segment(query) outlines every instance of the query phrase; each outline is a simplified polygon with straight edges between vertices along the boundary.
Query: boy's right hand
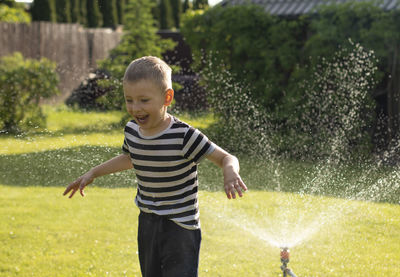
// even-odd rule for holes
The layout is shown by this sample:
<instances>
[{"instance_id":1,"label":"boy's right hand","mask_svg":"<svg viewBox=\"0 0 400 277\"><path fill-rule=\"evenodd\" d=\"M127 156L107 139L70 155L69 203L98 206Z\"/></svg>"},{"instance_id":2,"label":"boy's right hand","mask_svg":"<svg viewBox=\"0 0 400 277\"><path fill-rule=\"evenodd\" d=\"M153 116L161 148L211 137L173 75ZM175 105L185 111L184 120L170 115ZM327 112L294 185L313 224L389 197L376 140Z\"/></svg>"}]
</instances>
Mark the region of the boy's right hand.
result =
<instances>
[{"instance_id":1,"label":"boy's right hand","mask_svg":"<svg viewBox=\"0 0 400 277\"><path fill-rule=\"evenodd\" d=\"M91 171L88 172L77 179L73 182L69 184L63 194L64 196L70 192L71 190L71 195L70 193L69 198L72 198L76 191L79 189L80 191L81 196L83 197L85 196L84 192L84 188L88 185L94 181L94 177Z\"/></svg>"}]
</instances>

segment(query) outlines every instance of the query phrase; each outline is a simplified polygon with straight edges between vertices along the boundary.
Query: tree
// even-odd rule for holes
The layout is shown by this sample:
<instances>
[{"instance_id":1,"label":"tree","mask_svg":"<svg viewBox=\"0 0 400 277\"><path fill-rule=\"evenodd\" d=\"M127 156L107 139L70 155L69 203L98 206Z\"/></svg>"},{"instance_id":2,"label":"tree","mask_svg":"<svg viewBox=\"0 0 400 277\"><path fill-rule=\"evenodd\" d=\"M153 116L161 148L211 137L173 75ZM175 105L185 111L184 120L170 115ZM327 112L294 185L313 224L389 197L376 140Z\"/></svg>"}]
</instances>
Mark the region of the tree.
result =
<instances>
[{"instance_id":1,"label":"tree","mask_svg":"<svg viewBox=\"0 0 400 277\"><path fill-rule=\"evenodd\" d=\"M184 13L188 10L190 9L190 5L189 0L184 0L183 7L182 6L183 10L183 14Z\"/></svg>"},{"instance_id":2,"label":"tree","mask_svg":"<svg viewBox=\"0 0 400 277\"><path fill-rule=\"evenodd\" d=\"M164 52L172 49L176 45L170 40L163 40L157 33L157 29L155 26L155 20L151 12L153 5L149 0L129 0L126 4L126 11L125 15L124 34L119 45L110 52L110 57L100 62L100 68L104 69L111 73L112 77L108 81L104 81L104 85L115 87L113 90L97 100L110 109L117 109L119 110L124 108L124 101L121 81L123 77L126 68L132 60L140 57L149 55L161 57Z\"/></svg>"},{"instance_id":3,"label":"tree","mask_svg":"<svg viewBox=\"0 0 400 277\"><path fill-rule=\"evenodd\" d=\"M187 10L191 9L190 8L190 5L189 0L184 0L182 10L184 14Z\"/></svg>"},{"instance_id":4,"label":"tree","mask_svg":"<svg viewBox=\"0 0 400 277\"><path fill-rule=\"evenodd\" d=\"M170 0L171 4L172 11L172 15L174 22L174 26L178 29L180 28L180 24L182 9L182 5L181 0Z\"/></svg>"},{"instance_id":5,"label":"tree","mask_svg":"<svg viewBox=\"0 0 400 277\"><path fill-rule=\"evenodd\" d=\"M164 29L164 30L172 28L173 24L172 10L170 0L160 0L159 7L159 15L160 29Z\"/></svg>"},{"instance_id":6,"label":"tree","mask_svg":"<svg viewBox=\"0 0 400 277\"><path fill-rule=\"evenodd\" d=\"M117 10L118 20L118 24L123 25L124 23L125 4L126 0L117 0L116 2Z\"/></svg>"},{"instance_id":7,"label":"tree","mask_svg":"<svg viewBox=\"0 0 400 277\"><path fill-rule=\"evenodd\" d=\"M4 4L0 4L0 22L10 22L29 23L31 20L30 15L22 9L20 8L13 7L9 7L9 6Z\"/></svg>"},{"instance_id":8,"label":"tree","mask_svg":"<svg viewBox=\"0 0 400 277\"><path fill-rule=\"evenodd\" d=\"M80 5L79 12L80 10L79 17L79 23L85 26L89 25L88 24L87 13L87 0L80 0Z\"/></svg>"},{"instance_id":9,"label":"tree","mask_svg":"<svg viewBox=\"0 0 400 277\"><path fill-rule=\"evenodd\" d=\"M194 10L203 9L207 8L209 6L208 4L208 0L193 0L193 8Z\"/></svg>"},{"instance_id":10,"label":"tree","mask_svg":"<svg viewBox=\"0 0 400 277\"><path fill-rule=\"evenodd\" d=\"M99 9L99 5L98 0L86 0L87 2L87 10L86 8L87 14L87 26L90 28L94 28L102 26L102 16Z\"/></svg>"},{"instance_id":11,"label":"tree","mask_svg":"<svg viewBox=\"0 0 400 277\"><path fill-rule=\"evenodd\" d=\"M34 0L30 11L32 16L32 20L35 21L47 21L56 22L57 18L56 11L55 3L54 0Z\"/></svg>"},{"instance_id":12,"label":"tree","mask_svg":"<svg viewBox=\"0 0 400 277\"><path fill-rule=\"evenodd\" d=\"M67 23L71 22L71 10L70 0L56 0L56 6L57 22Z\"/></svg>"},{"instance_id":13,"label":"tree","mask_svg":"<svg viewBox=\"0 0 400 277\"><path fill-rule=\"evenodd\" d=\"M70 6L71 22L76 23L80 21L80 1L78 0L71 0L70 2Z\"/></svg>"},{"instance_id":14,"label":"tree","mask_svg":"<svg viewBox=\"0 0 400 277\"><path fill-rule=\"evenodd\" d=\"M7 5L9 7L15 7L17 3L13 0L0 0L0 5Z\"/></svg>"},{"instance_id":15,"label":"tree","mask_svg":"<svg viewBox=\"0 0 400 277\"><path fill-rule=\"evenodd\" d=\"M99 0L99 7L102 14L103 21L103 25L101 26L105 27L116 28L116 27L118 23L117 13L116 0Z\"/></svg>"}]
</instances>

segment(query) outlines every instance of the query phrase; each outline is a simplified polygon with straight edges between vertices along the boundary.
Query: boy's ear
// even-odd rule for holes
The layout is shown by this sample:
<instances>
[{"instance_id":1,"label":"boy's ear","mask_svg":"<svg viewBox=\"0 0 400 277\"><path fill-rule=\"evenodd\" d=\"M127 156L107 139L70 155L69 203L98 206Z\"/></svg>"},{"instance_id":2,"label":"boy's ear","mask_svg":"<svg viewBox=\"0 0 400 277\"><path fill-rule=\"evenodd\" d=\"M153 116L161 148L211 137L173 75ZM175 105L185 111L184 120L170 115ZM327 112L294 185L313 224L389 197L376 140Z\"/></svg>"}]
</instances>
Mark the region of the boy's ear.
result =
<instances>
[{"instance_id":1,"label":"boy's ear","mask_svg":"<svg viewBox=\"0 0 400 277\"><path fill-rule=\"evenodd\" d=\"M165 95L165 101L164 105L167 106L171 105L172 102L174 98L174 90L172 89L167 89Z\"/></svg>"}]
</instances>

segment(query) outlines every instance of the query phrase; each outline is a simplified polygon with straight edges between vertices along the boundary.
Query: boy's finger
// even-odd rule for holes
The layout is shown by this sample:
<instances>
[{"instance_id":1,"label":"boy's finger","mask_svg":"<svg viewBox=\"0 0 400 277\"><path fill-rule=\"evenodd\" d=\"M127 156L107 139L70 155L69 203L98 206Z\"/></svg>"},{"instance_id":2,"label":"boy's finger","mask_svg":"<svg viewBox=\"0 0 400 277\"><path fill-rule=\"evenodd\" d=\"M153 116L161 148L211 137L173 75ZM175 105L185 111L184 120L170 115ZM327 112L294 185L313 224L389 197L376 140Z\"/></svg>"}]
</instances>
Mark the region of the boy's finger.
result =
<instances>
[{"instance_id":1,"label":"boy's finger","mask_svg":"<svg viewBox=\"0 0 400 277\"><path fill-rule=\"evenodd\" d=\"M235 186L237 192L239 196L240 197L244 196L243 195L241 188L238 184L236 188Z\"/></svg>"},{"instance_id":2,"label":"boy's finger","mask_svg":"<svg viewBox=\"0 0 400 277\"><path fill-rule=\"evenodd\" d=\"M239 197L241 197L243 196L242 190L240 182L242 180L238 179L240 180L235 180L231 186L233 188L231 189L232 193L231 193L234 199L236 198L236 191Z\"/></svg>"},{"instance_id":3,"label":"boy's finger","mask_svg":"<svg viewBox=\"0 0 400 277\"><path fill-rule=\"evenodd\" d=\"M231 195L229 189L228 190L227 186L225 186L225 192L228 199L231 199Z\"/></svg>"},{"instance_id":4,"label":"boy's finger","mask_svg":"<svg viewBox=\"0 0 400 277\"><path fill-rule=\"evenodd\" d=\"M66 193L67 195L70 190L71 192L71 190L77 182L77 180L75 180L75 181L69 184L63 194L65 197Z\"/></svg>"},{"instance_id":5,"label":"boy's finger","mask_svg":"<svg viewBox=\"0 0 400 277\"><path fill-rule=\"evenodd\" d=\"M236 199L235 187L236 186L232 185L230 191L231 195L233 199Z\"/></svg>"},{"instance_id":6,"label":"boy's finger","mask_svg":"<svg viewBox=\"0 0 400 277\"><path fill-rule=\"evenodd\" d=\"M81 186L80 189L80 193L83 198L85 196L84 191L84 187Z\"/></svg>"},{"instance_id":7,"label":"boy's finger","mask_svg":"<svg viewBox=\"0 0 400 277\"><path fill-rule=\"evenodd\" d=\"M74 188L69 196L69 198L72 198L75 193L76 193L77 189L75 188Z\"/></svg>"},{"instance_id":8,"label":"boy's finger","mask_svg":"<svg viewBox=\"0 0 400 277\"><path fill-rule=\"evenodd\" d=\"M239 182L240 187L245 191L249 190L248 189L244 182L240 179Z\"/></svg>"},{"instance_id":9,"label":"boy's finger","mask_svg":"<svg viewBox=\"0 0 400 277\"><path fill-rule=\"evenodd\" d=\"M68 193L70 189L67 187L65 191L63 192L63 196L64 196Z\"/></svg>"},{"instance_id":10,"label":"boy's finger","mask_svg":"<svg viewBox=\"0 0 400 277\"><path fill-rule=\"evenodd\" d=\"M71 190L72 188L71 183L65 190L63 194L63 196L67 195Z\"/></svg>"},{"instance_id":11,"label":"boy's finger","mask_svg":"<svg viewBox=\"0 0 400 277\"><path fill-rule=\"evenodd\" d=\"M242 189L246 191L247 189L247 187L241 178L239 176L238 181L238 183Z\"/></svg>"}]
</instances>

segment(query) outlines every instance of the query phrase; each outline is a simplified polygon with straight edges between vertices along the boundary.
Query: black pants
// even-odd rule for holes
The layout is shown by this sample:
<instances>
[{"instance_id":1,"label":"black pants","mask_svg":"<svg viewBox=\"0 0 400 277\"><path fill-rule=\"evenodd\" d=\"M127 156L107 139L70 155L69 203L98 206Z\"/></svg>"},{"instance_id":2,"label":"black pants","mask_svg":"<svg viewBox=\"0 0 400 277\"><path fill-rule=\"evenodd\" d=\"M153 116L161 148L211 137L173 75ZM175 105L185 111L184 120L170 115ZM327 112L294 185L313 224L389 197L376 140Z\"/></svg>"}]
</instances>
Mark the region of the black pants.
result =
<instances>
[{"instance_id":1,"label":"black pants","mask_svg":"<svg viewBox=\"0 0 400 277\"><path fill-rule=\"evenodd\" d=\"M199 254L201 239L201 233L200 229L196 230L189 230L182 227L167 218L153 214L140 212L139 216L138 239L139 258L142 275L144 277L198 277L198 272Z\"/></svg>"}]
</instances>

